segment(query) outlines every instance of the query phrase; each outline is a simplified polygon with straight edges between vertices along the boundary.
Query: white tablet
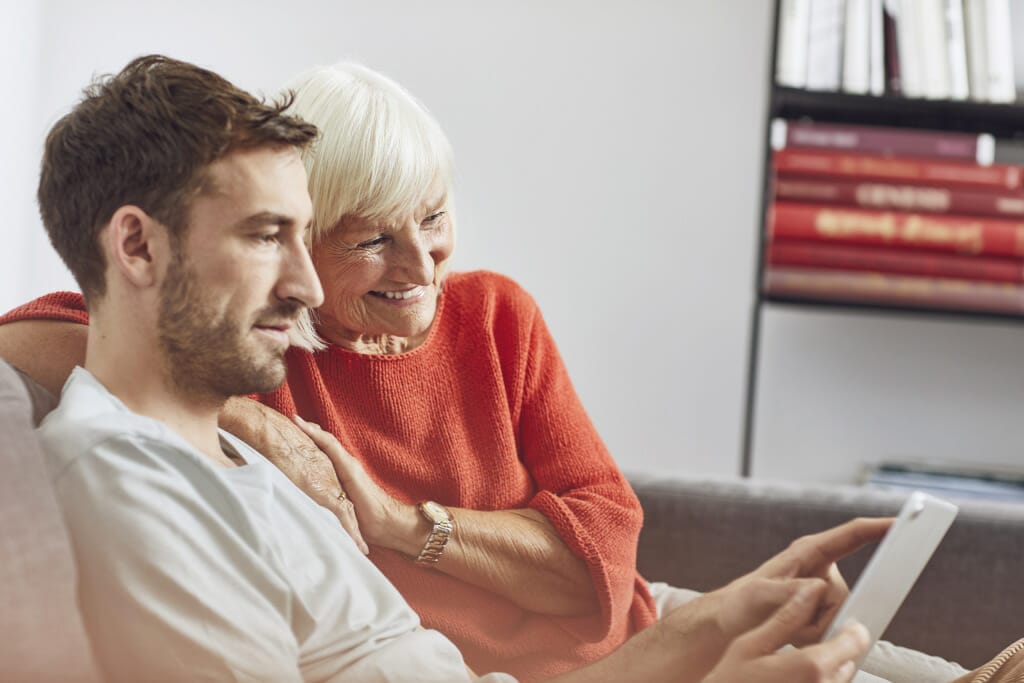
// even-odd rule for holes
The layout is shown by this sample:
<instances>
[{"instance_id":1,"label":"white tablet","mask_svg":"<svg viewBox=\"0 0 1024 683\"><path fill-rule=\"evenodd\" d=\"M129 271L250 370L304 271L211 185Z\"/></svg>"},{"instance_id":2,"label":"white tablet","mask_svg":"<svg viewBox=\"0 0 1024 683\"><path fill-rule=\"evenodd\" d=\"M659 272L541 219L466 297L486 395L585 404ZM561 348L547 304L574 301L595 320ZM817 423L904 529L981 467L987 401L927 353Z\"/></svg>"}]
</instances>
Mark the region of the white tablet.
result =
<instances>
[{"instance_id":1,"label":"white tablet","mask_svg":"<svg viewBox=\"0 0 1024 683\"><path fill-rule=\"evenodd\" d=\"M870 633L872 645L881 637L959 512L956 505L921 492L914 492L907 500L894 523L869 561L828 630L826 639L830 637L850 619L855 619L864 625Z\"/></svg>"}]
</instances>

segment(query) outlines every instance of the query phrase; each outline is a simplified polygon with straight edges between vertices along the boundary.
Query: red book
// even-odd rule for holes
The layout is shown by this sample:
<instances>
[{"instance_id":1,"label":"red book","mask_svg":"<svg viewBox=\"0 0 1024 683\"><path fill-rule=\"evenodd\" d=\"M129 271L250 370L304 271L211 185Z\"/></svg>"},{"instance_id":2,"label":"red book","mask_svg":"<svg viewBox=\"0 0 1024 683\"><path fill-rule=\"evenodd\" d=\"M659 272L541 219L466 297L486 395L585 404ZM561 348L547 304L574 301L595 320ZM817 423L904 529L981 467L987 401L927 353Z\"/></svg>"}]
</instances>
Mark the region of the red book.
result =
<instances>
[{"instance_id":1,"label":"red book","mask_svg":"<svg viewBox=\"0 0 1024 683\"><path fill-rule=\"evenodd\" d=\"M811 267L853 271L865 271L973 280L984 280L1010 282L1024 282L1024 261L1008 258L984 257L916 250L826 243L814 241L780 240L768 244L766 259L770 265Z\"/></svg>"},{"instance_id":2,"label":"red book","mask_svg":"<svg viewBox=\"0 0 1024 683\"><path fill-rule=\"evenodd\" d=\"M1024 217L1024 193L989 192L943 187L901 184L886 182L830 179L788 175L774 178L774 190L776 198L784 200L819 203L831 203L869 208L956 214L1013 217Z\"/></svg>"},{"instance_id":3,"label":"red book","mask_svg":"<svg viewBox=\"0 0 1024 683\"><path fill-rule=\"evenodd\" d=\"M1024 314L1024 285L1019 284L875 273L778 266L771 266L764 271L764 290L766 294L781 297L909 306L953 310L964 310L1010 314Z\"/></svg>"},{"instance_id":4,"label":"red book","mask_svg":"<svg viewBox=\"0 0 1024 683\"><path fill-rule=\"evenodd\" d=\"M773 154L773 167L776 172L785 174L823 176L877 180L889 180L954 187L979 188L994 190L1016 190L1021 188L1024 168L1013 165L1001 165L981 166L968 162L928 160L903 157L887 157L823 150L782 149Z\"/></svg>"},{"instance_id":5,"label":"red book","mask_svg":"<svg viewBox=\"0 0 1024 683\"><path fill-rule=\"evenodd\" d=\"M1024 222L964 216L867 210L825 205L774 202L770 208L767 225L768 236L774 239L814 240L835 243L870 245L883 245L980 255L1024 256Z\"/></svg>"},{"instance_id":6,"label":"red book","mask_svg":"<svg viewBox=\"0 0 1024 683\"><path fill-rule=\"evenodd\" d=\"M914 129L783 120L777 119L773 120L772 140L774 149L793 148L827 149L890 156L937 158L987 164L992 164L994 152L994 141L991 135Z\"/></svg>"}]
</instances>

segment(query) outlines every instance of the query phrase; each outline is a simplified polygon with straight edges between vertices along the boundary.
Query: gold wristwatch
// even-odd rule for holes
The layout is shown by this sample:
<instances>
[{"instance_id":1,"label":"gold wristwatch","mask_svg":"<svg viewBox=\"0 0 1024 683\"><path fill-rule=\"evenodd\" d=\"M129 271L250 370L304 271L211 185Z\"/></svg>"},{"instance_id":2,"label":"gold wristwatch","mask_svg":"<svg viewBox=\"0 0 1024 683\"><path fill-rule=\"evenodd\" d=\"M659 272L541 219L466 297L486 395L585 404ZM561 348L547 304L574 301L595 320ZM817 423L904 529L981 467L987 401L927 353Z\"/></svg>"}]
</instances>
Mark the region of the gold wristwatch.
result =
<instances>
[{"instance_id":1,"label":"gold wristwatch","mask_svg":"<svg viewBox=\"0 0 1024 683\"><path fill-rule=\"evenodd\" d=\"M420 502L418 508L425 518L431 523L433 527L421 552L415 559L416 563L430 564L437 563L443 553L454 528L454 521L450 512L443 506L433 501Z\"/></svg>"}]
</instances>

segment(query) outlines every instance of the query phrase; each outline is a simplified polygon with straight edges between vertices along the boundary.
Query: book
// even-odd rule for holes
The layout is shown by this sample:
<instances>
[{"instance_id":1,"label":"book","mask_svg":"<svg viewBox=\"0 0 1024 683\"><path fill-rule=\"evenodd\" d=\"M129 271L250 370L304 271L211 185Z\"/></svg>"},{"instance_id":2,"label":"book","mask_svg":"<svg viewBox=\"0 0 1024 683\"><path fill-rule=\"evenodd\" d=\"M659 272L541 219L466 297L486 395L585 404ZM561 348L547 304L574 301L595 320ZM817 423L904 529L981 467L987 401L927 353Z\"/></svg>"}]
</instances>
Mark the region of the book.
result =
<instances>
[{"instance_id":1,"label":"book","mask_svg":"<svg viewBox=\"0 0 1024 683\"><path fill-rule=\"evenodd\" d=\"M849 93L865 95L869 92L871 84L871 18L871 0L847 0L845 15L842 67L842 90Z\"/></svg>"},{"instance_id":2,"label":"book","mask_svg":"<svg viewBox=\"0 0 1024 683\"><path fill-rule=\"evenodd\" d=\"M779 0L779 10L776 50L776 82L783 86L802 88L807 85L808 32L811 4L811 0Z\"/></svg>"},{"instance_id":3,"label":"book","mask_svg":"<svg viewBox=\"0 0 1024 683\"><path fill-rule=\"evenodd\" d=\"M986 37L988 88L988 102L1013 103L1016 98L1016 91L1013 48L1012 41L1012 25L1010 11L1010 0L985 0Z\"/></svg>"},{"instance_id":4,"label":"book","mask_svg":"<svg viewBox=\"0 0 1024 683\"><path fill-rule=\"evenodd\" d=\"M1003 467L991 467L934 462L885 462L866 468L862 478L863 484L873 488L904 491L919 490L945 497L971 498L997 502L1024 502L1024 472Z\"/></svg>"},{"instance_id":5,"label":"book","mask_svg":"<svg viewBox=\"0 0 1024 683\"><path fill-rule=\"evenodd\" d=\"M946 31L945 0L904 0L916 4L920 41L918 49L922 79L922 95L929 99L949 99L951 95L951 84L950 63Z\"/></svg>"},{"instance_id":6,"label":"book","mask_svg":"<svg viewBox=\"0 0 1024 683\"><path fill-rule=\"evenodd\" d=\"M936 186L928 186L872 181L820 179L803 176L778 176L773 180L774 194L777 199L797 202L838 204L873 209L1000 217L1008 219L1024 218L1024 193L984 192Z\"/></svg>"},{"instance_id":7,"label":"book","mask_svg":"<svg viewBox=\"0 0 1024 683\"><path fill-rule=\"evenodd\" d=\"M772 160L773 170L781 173L843 177L855 177L866 179L903 181L921 184L933 184L954 187L999 190L1016 190L1021 188L1024 169L1020 166L996 164L985 166L961 161L924 159L907 157L886 157L829 150L810 150L785 148L774 152Z\"/></svg>"},{"instance_id":8,"label":"book","mask_svg":"<svg viewBox=\"0 0 1024 683\"><path fill-rule=\"evenodd\" d=\"M975 101L984 102L988 101L988 67L987 24L985 0L963 0L966 46L969 79L969 86L970 98Z\"/></svg>"},{"instance_id":9,"label":"book","mask_svg":"<svg viewBox=\"0 0 1024 683\"><path fill-rule=\"evenodd\" d=\"M883 27L885 92L889 94L898 95L902 94L901 78L899 57L901 49L898 37L898 0L883 0L882 7L882 23Z\"/></svg>"},{"instance_id":10,"label":"book","mask_svg":"<svg viewBox=\"0 0 1024 683\"><path fill-rule=\"evenodd\" d=\"M915 98L923 97L925 93L925 80L923 60L923 29L918 0L898 0L894 5L899 9L894 13L899 45L899 59L901 82L901 92L903 96ZM935 3L939 0L928 0Z\"/></svg>"},{"instance_id":11,"label":"book","mask_svg":"<svg viewBox=\"0 0 1024 683\"><path fill-rule=\"evenodd\" d=\"M883 9L883 0L869 0L869 94L876 96L884 95L886 88L885 39Z\"/></svg>"},{"instance_id":12,"label":"book","mask_svg":"<svg viewBox=\"0 0 1024 683\"><path fill-rule=\"evenodd\" d=\"M773 266L797 266L854 271L865 271L972 280L987 280L1001 282L1024 282L1024 259L1003 258L943 253L921 250L825 243L817 241L789 240L773 240L767 247L766 262Z\"/></svg>"},{"instance_id":13,"label":"book","mask_svg":"<svg viewBox=\"0 0 1024 683\"><path fill-rule=\"evenodd\" d=\"M967 133L893 127L814 122L810 120L788 120L777 118L772 121L771 141L774 151L788 148L847 151L885 156L897 156L944 159L972 162L982 165L990 165L993 161L995 144L991 135L984 133Z\"/></svg>"},{"instance_id":14,"label":"book","mask_svg":"<svg viewBox=\"0 0 1024 683\"><path fill-rule=\"evenodd\" d=\"M1024 315L1024 284L968 280L870 272L769 265L764 270L763 290L767 296L796 299L914 307L921 308Z\"/></svg>"},{"instance_id":15,"label":"book","mask_svg":"<svg viewBox=\"0 0 1024 683\"><path fill-rule=\"evenodd\" d=\"M945 43L947 56L949 64L949 95L951 99L964 100L969 97L969 88L965 29L962 0L943 0L944 4L945 32Z\"/></svg>"},{"instance_id":16,"label":"book","mask_svg":"<svg viewBox=\"0 0 1024 683\"><path fill-rule=\"evenodd\" d=\"M845 0L812 0L810 8L810 13L808 25L807 76L806 88L810 90L838 91L841 85L845 10Z\"/></svg>"},{"instance_id":17,"label":"book","mask_svg":"<svg viewBox=\"0 0 1024 683\"><path fill-rule=\"evenodd\" d=\"M963 0L969 76L970 98L978 101L1007 103L1016 101L1016 93L1012 39L1012 28L1009 0Z\"/></svg>"},{"instance_id":18,"label":"book","mask_svg":"<svg viewBox=\"0 0 1024 683\"><path fill-rule=\"evenodd\" d=\"M1024 257L1024 222L962 216L855 209L835 206L776 201L770 206L767 224L768 237L775 239L815 240L824 242L913 248L963 254Z\"/></svg>"}]
</instances>

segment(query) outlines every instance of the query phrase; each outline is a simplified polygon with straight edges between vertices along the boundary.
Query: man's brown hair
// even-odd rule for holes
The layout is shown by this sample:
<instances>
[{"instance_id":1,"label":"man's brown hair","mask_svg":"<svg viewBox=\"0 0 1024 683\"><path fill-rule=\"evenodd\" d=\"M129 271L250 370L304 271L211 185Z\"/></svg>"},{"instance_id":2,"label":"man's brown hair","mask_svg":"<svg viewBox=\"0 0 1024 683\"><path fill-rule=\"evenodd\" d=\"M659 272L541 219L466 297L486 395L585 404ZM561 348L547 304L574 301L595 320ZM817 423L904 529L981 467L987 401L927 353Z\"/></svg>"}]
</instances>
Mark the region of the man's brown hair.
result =
<instances>
[{"instance_id":1,"label":"man's brown hair","mask_svg":"<svg viewBox=\"0 0 1024 683\"><path fill-rule=\"evenodd\" d=\"M134 204L165 225L173 240L180 244L192 199L202 187L208 165L234 150L267 146L306 147L317 135L315 126L282 112L292 103L289 95L279 102L265 103L209 70L156 54L133 59L118 75L100 77L85 89L82 101L56 123L47 135L37 196L43 223L53 245L76 279L87 300L105 294L105 261L97 237L119 207Z\"/></svg>"}]
</instances>

